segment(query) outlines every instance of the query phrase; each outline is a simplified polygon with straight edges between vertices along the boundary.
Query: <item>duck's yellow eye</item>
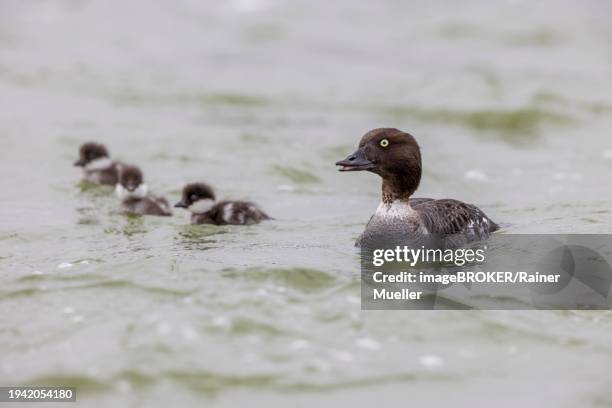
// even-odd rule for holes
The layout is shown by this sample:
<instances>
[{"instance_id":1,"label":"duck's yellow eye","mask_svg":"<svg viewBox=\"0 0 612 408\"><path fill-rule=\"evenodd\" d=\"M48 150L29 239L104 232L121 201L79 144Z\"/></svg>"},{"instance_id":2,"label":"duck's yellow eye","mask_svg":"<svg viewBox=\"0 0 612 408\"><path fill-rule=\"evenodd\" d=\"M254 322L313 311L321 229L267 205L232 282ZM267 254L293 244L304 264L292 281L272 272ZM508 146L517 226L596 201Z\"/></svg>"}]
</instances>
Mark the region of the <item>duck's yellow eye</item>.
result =
<instances>
[{"instance_id":1,"label":"duck's yellow eye","mask_svg":"<svg viewBox=\"0 0 612 408\"><path fill-rule=\"evenodd\" d=\"M389 142L388 139L382 139L380 142L380 146L384 148L389 146Z\"/></svg>"}]
</instances>

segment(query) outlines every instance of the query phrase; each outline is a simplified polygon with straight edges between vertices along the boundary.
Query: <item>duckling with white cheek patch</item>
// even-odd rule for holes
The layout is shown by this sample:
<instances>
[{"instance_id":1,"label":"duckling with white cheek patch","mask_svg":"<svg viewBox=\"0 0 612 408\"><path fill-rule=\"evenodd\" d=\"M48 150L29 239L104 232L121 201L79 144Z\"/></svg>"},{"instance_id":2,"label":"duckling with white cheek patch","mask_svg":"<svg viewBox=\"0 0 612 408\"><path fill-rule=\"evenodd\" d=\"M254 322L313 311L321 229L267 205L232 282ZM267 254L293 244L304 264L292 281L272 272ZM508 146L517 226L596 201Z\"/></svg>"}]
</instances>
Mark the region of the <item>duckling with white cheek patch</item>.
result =
<instances>
[{"instance_id":1,"label":"duckling with white cheek patch","mask_svg":"<svg viewBox=\"0 0 612 408\"><path fill-rule=\"evenodd\" d=\"M147 185L145 184L142 172L138 167L132 166L126 166L121 170L120 180L116 187L116 194L122 200L121 207L121 211L131 214L165 216L172 215L169 203L165 198L149 194Z\"/></svg>"},{"instance_id":2,"label":"duckling with white cheek patch","mask_svg":"<svg viewBox=\"0 0 612 408\"><path fill-rule=\"evenodd\" d=\"M108 151L104 145L92 142L81 145L79 152L79 158L73 165L83 168L83 179L90 182L105 185L115 186L119 181L119 175L122 165L110 159Z\"/></svg>"},{"instance_id":3,"label":"duckling with white cheek patch","mask_svg":"<svg viewBox=\"0 0 612 408\"><path fill-rule=\"evenodd\" d=\"M356 151L345 159L336 163L344 171L369 171L382 177L382 200L378 208L368 223L365 230L356 243L357 247L364 243L376 243L382 238L395 237L412 241L419 241L428 236L436 236L443 238L443 246L452 247L459 247L469 243L486 239L499 228L484 212L474 205L451 199L412 198L420 183L422 170L420 149L414 137L407 133L393 128L373 129L363 136Z\"/></svg>"},{"instance_id":4,"label":"duckling with white cheek patch","mask_svg":"<svg viewBox=\"0 0 612 408\"><path fill-rule=\"evenodd\" d=\"M238 225L248 225L260 223L261 221L270 219L270 217L266 214L253 203L240 201L227 201L215 202L215 196L211 187L204 183L192 183L184 187L181 200L174 207L186 209L192 213L191 220L191 224Z\"/></svg>"}]
</instances>

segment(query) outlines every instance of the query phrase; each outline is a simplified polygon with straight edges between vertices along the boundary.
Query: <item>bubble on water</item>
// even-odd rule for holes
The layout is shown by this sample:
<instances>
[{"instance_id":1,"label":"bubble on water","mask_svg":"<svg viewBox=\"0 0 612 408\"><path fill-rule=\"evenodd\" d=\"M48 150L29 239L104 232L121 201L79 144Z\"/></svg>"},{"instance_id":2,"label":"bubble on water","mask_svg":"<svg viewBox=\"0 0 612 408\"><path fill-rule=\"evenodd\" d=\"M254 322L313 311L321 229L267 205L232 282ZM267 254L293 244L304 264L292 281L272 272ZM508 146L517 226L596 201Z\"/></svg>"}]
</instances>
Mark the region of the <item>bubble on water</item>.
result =
<instances>
[{"instance_id":1,"label":"bubble on water","mask_svg":"<svg viewBox=\"0 0 612 408\"><path fill-rule=\"evenodd\" d=\"M217 316L213 318L212 323L214 326L227 328L231 326L231 321L228 317L222 316Z\"/></svg>"},{"instance_id":2,"label":"bubble on water","mask_svg":"<svg viewBox=\"0 0 612 408\"><path fill-rule=\"evenodd\" d=\"M165 322L162 322L157 325L156 329L159 334L165 335L170 333L172 329L172 326L169 324Z\"/></svg>"},{"instance_id":3,"label":"bubble on water","mask_svg":"<svg viewBox=\"0 0 612 408\"><path fill-rule=\"evenodd\" d=\"M344 299L346 299L347 303L354 304L358 304L362 301L361 300L359 297L353 296L348 296Z\"/></svg>"},{"instance_id":4,"label":"bubble on water","mask_svg":"<svg viewBox=\"0 0 612 408\"><path fill-rule=\"evenodd\" d=\"M72 268L74 265L72 263L64 262L65 263L60 263L57 267L57 268L62 269Z\"/></svg>"},{"instance_id":5,"label":"bubble on water","mask_svg":"<svg viewBox=\"0 0 612 408\"><path fill-rule=\"evenodd\" d=\"M467 180L479 182L484 182L489 180L488 176L481 170L479 169L470 169L464 174L464 178Z\"/></svg>"},{"instance_id":6,"label":"bubble on water","mask_svg":"<svg viewBox=\"0 0 612 408\"><path fill-rule=\"evenodd\" d=\"M294 313L304 315L310 315L312 314L312 310L307 307L301 306L295 306L293 310L294 310Z\"/></svg>"},{"instance_id":7,"label":"bubble on water","mask_svg":"<svg viewBox=\"0 0 612 408\"><path fill-rule=\"evenodd\" d=\"M476 357L476 353L470 350L465 349L461 349L458 353L460 357L468 359L474 358Z\"/></svg>"},{"instance_id":8,"label":"bubble on water","mask_svg":"<svg viewBox=\"0 0 612 408\"><path fill-rule=\"evenodd\" d=\"M333 357L338 360L344 362L350 362L354 361L354 357L351 353L344 351L337 351L333 353Z\"/></svg>"},{"instance_id":9,"label":"bubble on water","mask_svg":"<svg viewBox=\"0 0 612 408\"><path fill-rule=\"evenodd\" d=\"M355 344L359 347L366 349L373 350L378 350L382 348L382 345L377 341L373 339L369 338L363 338L356 340Z\"/></svg>"},{"instance_id":10,"label":"bubble on water","mask_svg":"<svg viewBox=\"0 0 612 408\"><path fill-rule=\"evenodd\" d=\"M187 297L183 298L183 303L186 304L192 304L193 302L193 298L191 297Z\"/></svg>"},{"instance_id":11,"label":"bubble on water","mask_svg":"<svg viewBox=\"0 0 612 408\"><path fill-rule=\"evenodd\" d=\"M606 149L603 153L603 158L607 160L612 160L612 149Z\"/></svg>"},{"instance_id":12,"label":"bubble on water","mask_svg":"<svg viewBox=\"0 0 612 408\"><path fill-rule=\"evenodd\" d=\"M513 345L506 347L507 352L511 354L516 354L518 351L518 347Z\"/></svg>"},{"instance_id":13,"label":"bubble on water","mask_svg":"<svg viewBox=\"0 0 612 408\"><path fill-rule=\"evenodd\" d=\"M419 363L424 366L428 368L432 368L441 366L444 364L444 360L439 356L435 355L424 355L419 357Z\"/></svg>"},{"instance_id":14,"label":"bubble on water","mask_svg":"<svg viewBox=\"0 0 612 408\"><path fill-rule=\"evenodd\" d=\"M583 175L579 173L556 172L555 172L551 176L553 180L562 181L580 181L583 179Z\"/></svg>"},{"instance_id":15,"label":"bubble on water","mask_svg":"<svg viewBox=\"0 0 612 408\"><path fill-rule=\"evenodd\" d=\"M121 380L119 381L118 381L115 387L118 392L126 394L132 392L132 388L129 382L125 380Z\"/></svg>"},{"instance_id":16,"label":"bubble on water","mask_svg":"<svg viewBox=\"0 0 612 408\"><path fill-rule=\"evenodd\" d=\"M71 307L66 307L63 309L63 313L66 314L74 314L75 312L75 310Z\"/></svg>"},{"instance_id":17,"label":"bubble on water","mask_svg":"<svg viewBox=\"0 0 612 408\"><path fill-rule=\"evenodd\" d=\"M329 371L331 366L328 362L318 359L312 359L310 362L310 366L316 370L321 371Z\"/></svg>"},{"instance_id":18,"label":"bubble on water","mask_svg":"<svg viewBox=\"0 0 612 408\"><path fill-rule=\"evenodd\" d=\"M84 369L88 376L95 377L99 375L100 375L100 368L97 366L88 366L88 367ZM72 345L69 346L72 347Z\"/></svg>"},{"instance_id":19,"label":"bubble on water","mask_svg":"<svg viewBox=\"0 0 612 408\"><path fill-rule=\"evenodd\" d=\"M294 341L290 344L290 348L293 350L302 350L310 347L310 343L306 340L302 339L299 339Z\"/></svg>"},{"instance_id":20,"label":"bubble on water","mask_svg":"<svg viewBox=\"0 0 612 408\"><path fill-rule=\"evenodd\" d=\"M85 318L81 315L77 315L71 318L72 322L77 323L83 322Z\"/></svg>"},{"instance_id":21,"label":"bubble on water","mask_svg":"<svg viewBox=\"0 0 612 408\"><path fill-rule=\"evenodd\" d=\"M559 193L564 191L564 188L562 186L556 185L558 186L552 186L548 188L549 193Z\"/></svg>"},{"instance_id":22,"label":"bubble on water","mask_svg":"<svg viewBox=\"0 0 612 408\"><path fill-rule=\"evenodd\" d=\"M279 185L278 187L277 185L277 190L280 191L288 192L292 192L296 190L295 186L291 185Z\"/></svg>"},{"instance_id":23,"label":"bubble on water","mask_svg":"<svg viewBox=\"0 0 612 408\"><path fill-rule=\"evenodd\" d=\"M80 262L80 264L87 265L90 263L88 260L84 260Z\"/></svg>"},{"instance_id":24,"label":"bubble on water","mask_svg":"<svg viewBox=\"0 0 612 408\"><path fill-rule=\"evenodd\" d=\"M265 6L265 2L262 0L232 0L229 5L230 5L231 9L237 12L242 12L244 13L257 11L261 9Z\"/></svg>"},{"instance_id":25,"label":"bubble on water","mask_svg":"<svg viewBox=\"0 0 612 408\"><path fill-rule=\"evenodd\" d=\"M262 343L262 339L259 335L255 334L250 334L244 338L245 342L255 345L261 344Z\"/></svg>"},{"instance_id":26,"label":"bubble on water","mask_svg":"<svg viewBox=\"0 0 612 408\"><path fill-rule=\"evenodd\" d=\"M244 362L248 364L253 364L257 362L257 355L253 353L248 353L243 356L243 358Z\"/></svg>"},{"instance_id":27,"label":"bubble on water","mask_svg":"<svg viewBox=\"0 0 612 408\"><path fill-rule=\"evenodd\" d=\"M10 364L5 362L6 363L2 363L2 372L6 373L4 374L9 374L13 372L13 368Z\"/></svg>"},{"instance_id":28,"label":"bubble on water","mask_svg":"<svg viewBox=\"0 0 612 408\"><path fill-rule=\"evenodd\" d=\"M522 175L523 174L523 170L520 168L513 168L512 170L512 174L516 176Z\"/></svg>"},{"instance_id":29,"label":"bubble on water","mask_svg":"<svg viewBox=\"0 0 612 408\"><path fill-rule=\"evenodd\" d=\"M32 275L43 275L44 273L42 271L36 270L32 272Z\"/></svg>"},{"instance_id":30,"label":"bubble on water","mask_svg":"<svg viewBox=\"0 0 612 408\"><path fill-rule=\"evenodd\" d=\"M161 315L153 313L155 314L151 314L147 315L143 318L144 322L149 323L153 323L159 320Z\"/></svg>"},{"instance_id":31,"label":"bubble on water","mask_svg":"<svg viewBox=\"0 0 612 408\"><path fill-rule=\"evenodd\" d=\"M194 341L199 338L199 335L196 331L196 330L190 327L186 327L182 329L182 335L185 340L190 341Z\"/></svg>"}]
</instances>

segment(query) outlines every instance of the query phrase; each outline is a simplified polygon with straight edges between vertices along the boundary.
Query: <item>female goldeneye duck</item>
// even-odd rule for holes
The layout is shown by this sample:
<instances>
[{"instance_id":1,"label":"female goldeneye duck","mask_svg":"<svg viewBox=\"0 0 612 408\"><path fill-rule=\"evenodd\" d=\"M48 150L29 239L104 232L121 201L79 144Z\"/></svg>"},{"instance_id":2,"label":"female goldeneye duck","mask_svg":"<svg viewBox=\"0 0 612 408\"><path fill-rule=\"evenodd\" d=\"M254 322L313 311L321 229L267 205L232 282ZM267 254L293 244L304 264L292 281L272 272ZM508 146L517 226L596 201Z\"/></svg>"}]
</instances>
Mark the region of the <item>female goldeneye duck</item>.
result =
<instances>
[{"instance_id":1,"label":"female goldeneye duck","mask_svg":"<svg viewBox=\"0 0 612 408\"><path fill-rule=\"evenodd\" d=\"M124 166L121 171L119 183L116 186L116 194L122 201L121 206L121 210L129 214L164 216L168 216L172 215L169 203L165 198L153 195L148 192L148 187L144 182L143 173L138 167L132 166Z\"/></svg>"},{"instance_id":2,"label":"female goldeneye duck","mask_svg":"<svg viewBox=\"0 0 612 408\"><path fill-rule=\"evenodd\" d=\"M191 224L238 225L248 225L260 223L261 221L270 219L270 217L266 214L253 203L240 201L227 201L215 202L215 195L211 187L204 183L192 183L184 187L181 200L174 207L186 209L192 213L191 218Z\"/></svg>"},{"instance_id":3,"label":"female goldeneye duck","mask_svg":"<svg viewBox=\"0 0 612 408\"><path fill-rule=\"evenodd\" d=\"M356 151L345 159L335 164L341 167L340 171L369 171L382 177L382 202L368 223L364 232L357 241L357 247L366 242L374 242L378 239L395 235L414 241L427 235L445 237L442 246L455 247L486 239L493 232L499 229L498 225L489 218L476 206L452 199L411 198L420 183L422 171L420 149L414 137L409 134L393 128L373 129L363 136Z\"/></svg>"},{"instance_id":4,"label":"female goldeneye duck","mask_svg":"<svg viewBox=\"0 0 612 408\"><path fill-rule=\"evenodd\" d=\"M104 145L92 142L81 145L79 152L79 158L73 165L83 168L83 178L87 181L103 185L109 185L113 186L117 184L119 180L120 164L110 159L108 151Z\"/></svg>"}]
</instances>

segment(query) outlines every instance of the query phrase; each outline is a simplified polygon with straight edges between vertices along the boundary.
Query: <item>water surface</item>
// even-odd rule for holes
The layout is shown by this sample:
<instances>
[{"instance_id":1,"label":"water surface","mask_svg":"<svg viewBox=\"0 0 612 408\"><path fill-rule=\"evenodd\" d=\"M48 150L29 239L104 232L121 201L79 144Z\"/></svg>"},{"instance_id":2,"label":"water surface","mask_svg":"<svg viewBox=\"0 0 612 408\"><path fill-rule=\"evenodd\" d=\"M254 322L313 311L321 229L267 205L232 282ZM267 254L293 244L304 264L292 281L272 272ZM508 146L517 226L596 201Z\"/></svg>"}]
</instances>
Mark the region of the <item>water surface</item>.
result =
<instances>
[{"instance_id":1,"label":"water surface","mask_svg":"<svg viewBox=\"0 0 612 408\"><path fill-rule=\"evenodd\" d=\"M198 1L130 1L58 0L38 2L0 1L0 146L2 165L0 224L0 384L76 384L80 401L90 406L198 406L351 404L358 407L389 402L474 405L485 400L500 406L610 406L611 317L609 313L538 312L360 312L359 260L352 243L377 205L381 184L374 174L339 174L332 164L353 150L362 134L374 127L391 126L413 132L422 146L425 172L418 196L451 197L478 204L509 233L609 233L612 229L610 176L612 172L612 78L610 6L598 1L471 1L461 2L350 1L318 2L270 0ZM184 211L169 219L127 218L117 213L118 202L106 190L79 185L79 172L71 166L81 141L102 140L118 160L140 164L151 189L175 201L184 182L206 180L215 186L219 197L255 200L276 220L254 227L190 227Z\"/></svg>"}]
</instances>

